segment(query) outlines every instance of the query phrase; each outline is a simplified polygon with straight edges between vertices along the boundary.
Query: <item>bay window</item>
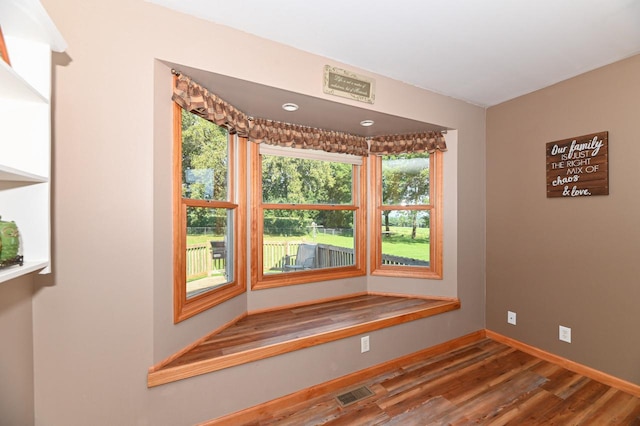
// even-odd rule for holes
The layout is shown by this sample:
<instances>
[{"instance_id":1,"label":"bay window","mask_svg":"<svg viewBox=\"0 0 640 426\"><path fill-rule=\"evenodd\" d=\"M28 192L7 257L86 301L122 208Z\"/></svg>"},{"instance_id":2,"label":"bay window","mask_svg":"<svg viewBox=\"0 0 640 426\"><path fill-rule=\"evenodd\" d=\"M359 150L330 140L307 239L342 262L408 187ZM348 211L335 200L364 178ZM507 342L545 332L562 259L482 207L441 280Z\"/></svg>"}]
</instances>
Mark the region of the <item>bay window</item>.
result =
<instances>
[{"instance_id":1,"label":"bay window","mask_svg":"<svg viewBox=\"0 0 640 426\"><path fill-rule=\"evenodd\" d=\"M366 242L368 236L371 275L442 279L442 154L446 147L443 134L430 132L368 137L249 116L177 71L174 80L174 162L173 166L174 246L174 322L181 321L246 291L247 258L251 259L252 289L261 289L366 275ZM247 199L246 164L248 146L250 150L250 195ZM251 223L247 224L246 203L251 205ZM369 201L367 205L367 170L369 166ZM246 246L248 226L251 234L249 251Z\"/></svg>"}]
</instances>

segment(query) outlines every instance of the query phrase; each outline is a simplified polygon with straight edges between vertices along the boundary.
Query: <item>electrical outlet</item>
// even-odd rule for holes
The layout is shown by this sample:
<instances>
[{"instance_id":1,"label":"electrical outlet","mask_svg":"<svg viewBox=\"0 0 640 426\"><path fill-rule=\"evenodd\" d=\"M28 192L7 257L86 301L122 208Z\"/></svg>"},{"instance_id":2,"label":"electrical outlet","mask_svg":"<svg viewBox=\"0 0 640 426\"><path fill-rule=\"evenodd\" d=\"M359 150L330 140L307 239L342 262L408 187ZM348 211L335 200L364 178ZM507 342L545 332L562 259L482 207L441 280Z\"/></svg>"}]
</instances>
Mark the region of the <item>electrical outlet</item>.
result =
<instances>
[{"instance_id":1,"label":"electrical outlet","mask_svg":"<svg viewBox=\"0 0 640 426\"><path fill-rule=\"evenodd\" d=\"M370 343L369 336L365 336L361 338L361 353L368 352L370 349Z\"/></svg>"},{"instance_id":2,"label":"electrical outlet","mask_svg":"<svg viewBox=\"0 0 640 426\"><path fill-rule=\"evenodd\" d=\"M571 343L571 328L563 326L559 326L559 340L569 343Z\"/></svg>"},{"instance_id":3,"label":"electrical outlet","mask_svg":"<svg viewBox=\"0 0 640 426\"><path fill-rule=\"evenodd\" d=\"M516 325L516 313L511 311L508 311L507 320L508 323L514 325Z\"/></svg>"}]
</instances>

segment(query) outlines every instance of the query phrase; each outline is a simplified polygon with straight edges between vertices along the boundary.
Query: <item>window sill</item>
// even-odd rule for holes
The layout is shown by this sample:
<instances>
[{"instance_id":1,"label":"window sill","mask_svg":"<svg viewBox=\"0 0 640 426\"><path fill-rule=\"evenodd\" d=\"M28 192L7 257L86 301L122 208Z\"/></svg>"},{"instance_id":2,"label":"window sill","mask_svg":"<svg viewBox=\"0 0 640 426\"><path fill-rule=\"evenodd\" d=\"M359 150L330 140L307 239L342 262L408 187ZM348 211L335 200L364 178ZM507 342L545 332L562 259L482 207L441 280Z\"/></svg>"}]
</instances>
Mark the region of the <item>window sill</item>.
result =
<instances>
[{"instance_id":1,"label":"window sill","mask_svg":"<svg viewBox=\"0 0 640 426\"><path fill-rule=\"evenodd\" d=\"M225 328L217 331L148 370L148 388L204 374L274 356L388 327L458 309L461 303L456 299L436 299L370 294L359 294L332 300L288 307L243 316ZM271 324L267 329L263 324Z\"/></svg>"},{"instance_id":2,"label":"window sill","mask_svg":"<svg viewBox=\"0 0 640 426\"><path fill-rule=\"evenodd\" d=\"M443 280L443 275L441 272L429 270L425 271L418 268L412 268L404 266L384 266L374 270L369 275L376 276L382 276L404 278L417 278L424 279Z\"/></svg>"},{"instance_id":3,"label":"window sill","mask_svg":"<svg viewBox=\"0 0 640 426\"><path fill-rule=\"evenodd\" d=\"M257 276L253 280L252 290L256 290L280 287L284 286L301 284L347 278L362 276L367 275L364 270L353 267L342 268L322 269L312 269L307 271L297 272L282 273L264 277L259 282Z\"/></svg>"}]
</instances>

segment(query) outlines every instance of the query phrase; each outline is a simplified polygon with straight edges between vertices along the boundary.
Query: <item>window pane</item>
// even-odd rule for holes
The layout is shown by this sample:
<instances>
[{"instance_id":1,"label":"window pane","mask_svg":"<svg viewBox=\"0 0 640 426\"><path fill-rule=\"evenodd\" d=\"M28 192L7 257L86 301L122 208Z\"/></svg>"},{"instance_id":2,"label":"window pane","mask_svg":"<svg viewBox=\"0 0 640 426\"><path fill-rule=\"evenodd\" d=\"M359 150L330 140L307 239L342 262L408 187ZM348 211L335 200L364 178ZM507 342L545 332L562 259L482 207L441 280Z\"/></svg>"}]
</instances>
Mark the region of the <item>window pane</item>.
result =
<instances>
[{"instance_id":1,"label":"window pane","mask_svg":"<svg viewBox=\"0 0 640 426\"><path fill-rule=\"evenodd\" d=\"M382 199L383 205L412 205L429 204L430 177L429 172L429 153L420 153L418 154L408 154L385 156L382 157Z\"/></svg>"},{"instance_id":2,"label":"window pane","mask_svg":"<svg viewBox=\"0 0 640 426\"><path fill-rule=\"evenodd\" d=\"M186 258L186 273L187 299L233 281L233 248L231 242L233 241L232 230L233 211L225 209L214 209L198 207L187 207Z\"/></svg>"},{"instance_id":3,"label":"window pane","mask_svg":"<svg viewBox=\"0 0 640 426\"><path fill-rule=\"evenodd\" d=\"M382 212L382 265L399 265L428 267L430 258L430 212L422 210L393 210Z\"/></svg>"},{"instance_id":4,"label":"window pane","mask_svg":"<svg viewBox=\"0 0 640 426\"><path fill-rule=\"evenodd\" d=\"M182 109L182 196L189 199L227 201L228 157L228 134L227 130Z\"/></svg>"},{"instance_id":5,"label":"window pane","mask_svg":"<svg viewBox=\"0 0 640 426\"><path fill-rule=\"evenodd\" d=\"M264 210L263 259L263 274L283 273L355 265L354 249L355 245L354 212L341 210Z\"/></svg>"},{"instance_id":6,"label":"window pane","mask_svg":"<svg viewBox=\"0 0 640 426\"><path fill-rule=\"evenodd\" d=\"M263 203L316 204L351 204L352 200L353 166L349 164L317 160L304 159L269 155L262 155L262 177Z\"/></svg>"}]
</instances>

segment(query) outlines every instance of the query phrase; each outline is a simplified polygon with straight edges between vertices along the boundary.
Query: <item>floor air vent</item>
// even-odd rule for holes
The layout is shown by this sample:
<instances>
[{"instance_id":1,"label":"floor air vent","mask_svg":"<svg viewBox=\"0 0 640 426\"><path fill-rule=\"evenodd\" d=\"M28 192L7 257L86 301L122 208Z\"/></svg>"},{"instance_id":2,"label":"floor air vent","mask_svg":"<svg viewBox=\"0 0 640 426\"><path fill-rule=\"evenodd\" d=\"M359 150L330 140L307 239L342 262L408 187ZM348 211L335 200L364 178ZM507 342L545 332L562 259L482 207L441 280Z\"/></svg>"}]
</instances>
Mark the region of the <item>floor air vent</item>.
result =
<instances>
[{"instance_id":1,"label":"floor air vent","mask_svg":"<svg viewBox=\"0 0 640 426\"><path fill-rule=\"evenodd\" d=\"M342 406L346 406L368 397L375 393L368 388L369 387L363 386L358 388L342 394L337 395L336 397L338 401Z\"/></svg>"}]
</instances>

